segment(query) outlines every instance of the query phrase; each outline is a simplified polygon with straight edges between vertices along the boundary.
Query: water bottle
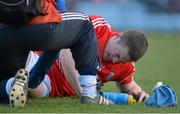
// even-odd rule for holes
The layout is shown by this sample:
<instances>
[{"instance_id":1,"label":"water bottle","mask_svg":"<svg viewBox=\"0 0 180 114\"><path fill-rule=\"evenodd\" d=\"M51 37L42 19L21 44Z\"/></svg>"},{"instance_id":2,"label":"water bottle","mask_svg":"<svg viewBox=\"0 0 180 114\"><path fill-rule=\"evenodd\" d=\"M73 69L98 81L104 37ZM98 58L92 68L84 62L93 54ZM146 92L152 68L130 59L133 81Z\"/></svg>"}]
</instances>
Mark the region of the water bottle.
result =
<instances>
[{"instance_id":1,"label":"water bottle","mask_svg":"<svg viewBox=\"0 0 180 114\"><path fill-rule=\"evenodd\" d=\"M136 99L134 99L132 95L129 95L125 93L119 93L107 92L103 92L103 95L105 98L110 100L116 104L125 105L129 104L133 104L136 103Z\"/></svg>"}]
</instances>

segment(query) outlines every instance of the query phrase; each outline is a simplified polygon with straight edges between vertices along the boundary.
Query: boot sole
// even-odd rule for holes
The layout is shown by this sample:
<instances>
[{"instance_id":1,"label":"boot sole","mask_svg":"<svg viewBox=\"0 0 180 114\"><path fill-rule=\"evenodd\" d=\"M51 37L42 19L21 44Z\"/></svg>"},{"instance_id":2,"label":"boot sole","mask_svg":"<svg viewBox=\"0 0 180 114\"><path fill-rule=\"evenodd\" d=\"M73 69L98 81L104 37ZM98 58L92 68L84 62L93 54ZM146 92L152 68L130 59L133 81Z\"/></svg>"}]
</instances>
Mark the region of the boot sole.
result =
<instances>
[{"instance_id":1,"label":"boot sole","mask_svg":"<svg viewBox=\"0 0 180 114\"><path fill-rule=\"evenodd\" d=\"M15 107L24 107L26 105L27 99L27 86L28 76L28 72L24 69L20 69L16 74L15 78L15 82L11 90L9 97L10 106Z\"/></svg>"}]
</instances>

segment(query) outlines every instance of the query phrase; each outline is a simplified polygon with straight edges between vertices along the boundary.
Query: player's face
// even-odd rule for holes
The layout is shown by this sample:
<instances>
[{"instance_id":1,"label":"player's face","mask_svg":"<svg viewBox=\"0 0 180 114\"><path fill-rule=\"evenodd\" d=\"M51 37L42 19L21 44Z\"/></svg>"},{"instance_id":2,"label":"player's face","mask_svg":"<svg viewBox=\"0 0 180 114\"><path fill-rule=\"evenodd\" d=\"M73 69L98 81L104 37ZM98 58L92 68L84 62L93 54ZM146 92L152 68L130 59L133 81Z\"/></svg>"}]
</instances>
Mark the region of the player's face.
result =
<instances>
[{"instance_id":1,"label":"player's face","mask_svg":"<svg viewBox=\"0 0 180 114\"><path fill-rule=\"evenodd\" d=\"M128 53L129 48L125 45L121 45L118 43L120 39L118 36L114 36L116 37L111 38L107 43L105 47L103 55L103 59L108 62L110 62L116 64L121 63L125 63L130 62L129 56Z\"/></svg>"}]
</instances>

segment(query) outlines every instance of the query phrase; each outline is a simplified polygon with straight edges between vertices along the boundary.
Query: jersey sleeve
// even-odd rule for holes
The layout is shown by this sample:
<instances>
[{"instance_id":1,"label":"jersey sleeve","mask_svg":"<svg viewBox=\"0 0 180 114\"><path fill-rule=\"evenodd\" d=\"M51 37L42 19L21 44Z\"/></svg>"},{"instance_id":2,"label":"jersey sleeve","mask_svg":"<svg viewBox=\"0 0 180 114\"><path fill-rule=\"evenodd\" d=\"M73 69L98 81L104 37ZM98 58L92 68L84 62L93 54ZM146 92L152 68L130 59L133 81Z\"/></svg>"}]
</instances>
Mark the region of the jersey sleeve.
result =
<instances>
[{"instance_id":1,"label":"jersey sleeve","mask_svg":"<svg viewBox=\"0 0 180 114\"><path fill-rule=\"evenodd\" d=\"M102 36L107 33L113 36L114 35L119 34L119 33L115 31L107 21L105 21L105 19L103 17L95 15L91 15L89 16L94 27L97 37L98 38L102 38L97 36Z\"/></svg>"},{"instance_id":2,"label":"jersey sleeve","mask_svg":"<svg viewBox=\"0 0 180 114\"><path fill-rule=\"evenodd\" d=\"M121 84L125 85L130 83L131 82L132 82L134 74L135 74L135 66L133 62L129 62L131 63L127 63L124 67L123 66L120 73L117 77L116 81L120 84Z\"/></svg>"}]
</instances>

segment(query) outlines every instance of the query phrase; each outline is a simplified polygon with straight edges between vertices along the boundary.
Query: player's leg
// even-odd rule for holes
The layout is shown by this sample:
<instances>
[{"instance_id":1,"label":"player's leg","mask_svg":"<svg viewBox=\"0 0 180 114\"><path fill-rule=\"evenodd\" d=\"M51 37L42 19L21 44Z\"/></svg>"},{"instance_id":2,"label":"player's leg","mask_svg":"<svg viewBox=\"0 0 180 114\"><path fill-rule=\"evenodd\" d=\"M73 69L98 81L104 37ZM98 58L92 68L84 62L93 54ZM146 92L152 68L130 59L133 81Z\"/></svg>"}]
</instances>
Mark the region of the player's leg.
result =
<instances>
[{"instance_id":1,"label":"player's leg","mask_svg":"<svg viewBox=\"0 0 180 114\"><path fill-rule=\"evenodd\" d=\"M29 89L28 94L30 97L38 97L36 98L40 97L49 96L51 89L50 79L49 79L48 75L46 75L42 82L43 83L40 83L38 87L34 89ZM25 69L29 71L31 70L38 60L39 59L39 55L32 51L30 51L27 59Z\"/></svg>"},{"instance_id":2,"label":"player's leg","mask_svg":"<svg viewBox=\"0 0 180 114\"><path fill-rule=\"evenodd\" d=\"M47 74L42 82L37 88L33 89L29 89L28 94L29 97L39 98L44 97L50 96L51 90L51 83L50 79L48 75Z\"/></svg>"},{"instance_id":3,"label":"player's leg","mask_svg":"<svg viewBox=\"0 0 180 114\"><path fill-rule=\"evenodd\" d=\"M24 69L23 69L19 71L15 74L14 72L18 70L20 68L24 68L26 59L27 59L27 55L26 52L22 51L18 51L16 48L15 50L7 51L7 50L0 53L2 54L0 58L1 62L1 67L0 74L1 72L0 79L1 80L0 82L1 94L0 96L1 100L5 100L7 103L12 100L8 100L10 99L8 98L13 99L11 98L16 99L12 101L14 104L13 106L16 106L16 103L20 103L22 107L25 104L26 100L26 88L25 88L27 84L28 72ZM10 77L15 77L15 79L13 78ZM4 71L1 70L5 69L4 70ZM11 92L12 94L12 95L10 94ZM13 87L14 89L11 88ZM22 102L24 103L21 103Z\"/></svg>"},{"instance_id":4,"label":"player's leg","mask_svg":"<svg viewBox=\"0 0 180 114\"><path fill-rule=\"evenodd\" d=\"M77 64L77 69L80 70L80 73L96 74L97 60L97 51L94 51L97 49L94 49L90 50L92 52L89 52L89 46L90 47L96 48L97 47L97 43L96 40L92 39L92 40L96 42L90 43L91 46L88 45L87 48L88 46L87 50L85 49L83 49L83 52L79 51L80 50L82 50L82 48L80 48L76 51L82 52L78 55L75 51L77 46L75 45L85 45L82 43L80 44L79 41L83 42L85 41L87 36L86 34L91 34L91 33L87 31L91 31L94 35L95 34L93 30L92 24L89 21L89 17L86 15L81 13L74 12L70 12L66 13L62 13L63 21L59 24L54 25L55 28L53 30L52 36L50 39L53 39L49 42L46 43L48 43L46 49L48 48L48 50L56 50L64 48L72 47L72 50L74 54L75 60ZM52 64L54 59L52 57L51 62L49 59L41 61L39 61L39 64L37 63L34 67L30 73L30 77L29 86L31 88L35 88L41 83L44 78L44 76L48 71L49 70L47 66L51 65ZM46 66L38 68L37 66L43 65L46 63ZM54 52L47 52L55 55ZM44 38L40 37L38 40L42 39L43 40ZM41 69L41 73L40 73L37 71ZM91 55L86 55L89 53L87 52L91 53ZM84 64L84 62L86 62L89 64ZM47 42L44 40L43 43ZM82 47L85 48L87 47L85 46ZM80 58L83 60L82 62L80 59ZM91 36L94 37L95 37L95 35ZM47 39L48 39L50 38L45 38ZM43 46L45 46L44 43ZM35 71L33 70L34 68L35 70ZM33 81L36 80L36 82ZM91 26L88 25L90 24ZM95 77L97 76L92 76ZM32 84L31 82L32 79ZM85 70L86 68L86 72Z\"/></svg>"},{"instance_id":5,"label":"player's leg","mask_svg":"<svg viewBox=\"0 0 180 114\"><path fill-rule=\"evenodd\" d=\"M32 89L33 89L37 88L40 83L41 85L42 80L43 81L45 74L46 74L50 71L54 61L55 61L59 54L59 51L44 51L42 55L39 58L38 62L33 67L30 72L29 83L28 81L29 86L28 87ZM35 80L37 81L34 81Z\"/></svg>"},{"instance_id":6,"label":"player's leg","mask_svg":"<svg viewBox=\"0 0 180 114\"><path fill-rule=\"evenodd\" d=\"M81 103L86 103L105 104L111 104L112 102L107 100L100 95L97 89L97 79L96 74L98 67L98 52L97 41L96 37L92 23L88 20L88 16L87 15L83 15L81 18L84 16L86 21L79 22L74 23L76 21L72 21L70 20L74 18L74 14L72 12L72 14L67 12L62 15L63 19L72 23L73 23L72 27L73 29L67 29L72 32L66 32L69 33L65 35L64 37L68 39L68 35L74 36L70 34L73 33L79 33L75 36L80 40L75 40L75 41L72 46L70 46L71 51L76 64L75 64L77 69L80 74L80 82L82 89ZM82 27L78 26L75 25L79 23L81 24L84 23ZM75 17L77 18L79 16ZM78 14L77 15L81 15L79 14ZM72 17L70 16L73 15Z\"/></svg>"},{"instance_id":7,"label":"player's leg","mask_svg":"<svg viewBox=\"0 0 180 114\"><path fill-rule=\"evenodd\" d=\"M30 73L29 86L30 88L34 88L36 87L40 84L43 79L44 78L39 76L41 76L41 73L46 72L47 72L51 69L50 68L49 66L52 66L49 64L52 64L59 54L59 50L55 50L57 51L50 51L52 52L46 51L42 53L40 57L37 64L35 66L31 71ZM65 0L58 0L56 1L57 3L57 9L60 11L66 11L67 9L67 7L65 3ZM33 80L35 79L40 81L36 81L36 82L35 84ZM48 69L45 68L49 67ZM36 76L36 77L34 76L35 74ZM47 62L44 62L45 61ZM37 77L38 76L40 77Z\"/></svg>"},{"instance_id":8,"label":"player's leg","mask_svg":"<svg viewBox=\"0 0 180 114\"><path fill-rule=\"evenodd\" d=\"M26 62L23 63L25 64L24 67L26 69L22 69L18 71L14 78L14 81L10 87L10 91L8 95L9 95L9 97L10 105L14 107L24 107L26 103L27 99L28 86L29 72L30 70L34 65L37 61L38 60L38 56L37 56L31 51L30 51L27 58L26 57ZM22 72L27 72L27 77L26 75Z\"/></svg>"}]
</instances>

